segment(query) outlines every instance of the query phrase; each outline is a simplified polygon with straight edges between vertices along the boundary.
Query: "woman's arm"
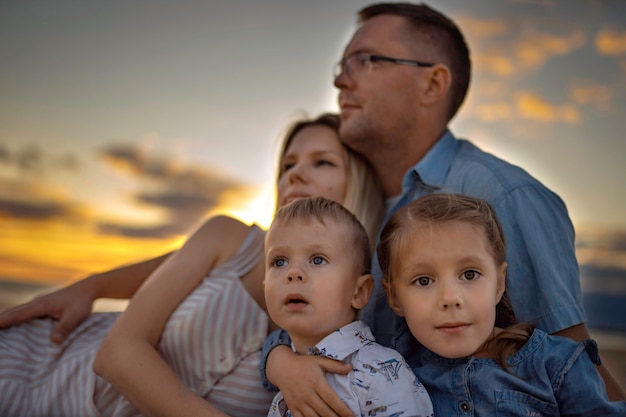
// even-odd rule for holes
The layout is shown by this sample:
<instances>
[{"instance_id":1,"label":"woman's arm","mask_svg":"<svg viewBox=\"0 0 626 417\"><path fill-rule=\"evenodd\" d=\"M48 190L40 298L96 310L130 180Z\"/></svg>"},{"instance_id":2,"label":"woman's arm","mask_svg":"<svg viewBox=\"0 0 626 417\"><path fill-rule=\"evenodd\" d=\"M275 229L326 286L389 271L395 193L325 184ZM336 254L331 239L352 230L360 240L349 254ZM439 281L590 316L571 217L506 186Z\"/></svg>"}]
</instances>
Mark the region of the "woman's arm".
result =
<instances>
[{"instance_id":1,"label":"woman's arm","mask_svg":"<svg viewBox=\"0 0 626 417\"><path fill-rule=\"evenodd\" d=\"M94 301L99 298L129 299L147 278L170 254L169 253L153 259L121 267L102 273L97 273L51 293L38 297L27 303L8 309L0 314L0 328L7 327L40 317L50 317L57 320L50 337L53 342L58 343L63 342L73 329L85 319L91 313Z\"/></svg>"},{"instance_id":2,"label":"woman's arm","mask_svg":"<svg viewBox=\"0 0 626 417\"><path fill-rule=\"evenodd\" d=\"M104 341L93 364L95 372L107 380L137 408L147 416L170 416L191 415L224 416L219 411L184 385L168 366L158 353L156 347L168 318L177 307L208 273L213 268L233 257L249 230L248 226L228 217L216 217L206 223L191 236L183 247L161 264L137 292Z\"/></svg>"}]
</instances>

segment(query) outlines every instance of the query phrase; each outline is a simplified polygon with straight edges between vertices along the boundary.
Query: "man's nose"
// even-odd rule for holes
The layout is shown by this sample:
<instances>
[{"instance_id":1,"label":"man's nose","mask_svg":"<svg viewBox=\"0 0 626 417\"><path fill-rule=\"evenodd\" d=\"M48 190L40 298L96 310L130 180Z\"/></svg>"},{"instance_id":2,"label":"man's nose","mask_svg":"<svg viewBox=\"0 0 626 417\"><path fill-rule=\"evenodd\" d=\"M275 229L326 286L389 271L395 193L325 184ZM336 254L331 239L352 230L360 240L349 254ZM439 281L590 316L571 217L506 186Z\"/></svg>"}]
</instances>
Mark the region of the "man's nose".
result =
<instances>
[{"instance_id":1,"label":"man's nose","mask_svg":"<svg viewBox=\"0 0 626 417\"><path fill-rule=\"evenodd\" d=\"M334 81L333 83L336 88L341 90L344 89L354 89L354 80L345 66L341 72L334 77Z\"/></svg>"}]
</instances>

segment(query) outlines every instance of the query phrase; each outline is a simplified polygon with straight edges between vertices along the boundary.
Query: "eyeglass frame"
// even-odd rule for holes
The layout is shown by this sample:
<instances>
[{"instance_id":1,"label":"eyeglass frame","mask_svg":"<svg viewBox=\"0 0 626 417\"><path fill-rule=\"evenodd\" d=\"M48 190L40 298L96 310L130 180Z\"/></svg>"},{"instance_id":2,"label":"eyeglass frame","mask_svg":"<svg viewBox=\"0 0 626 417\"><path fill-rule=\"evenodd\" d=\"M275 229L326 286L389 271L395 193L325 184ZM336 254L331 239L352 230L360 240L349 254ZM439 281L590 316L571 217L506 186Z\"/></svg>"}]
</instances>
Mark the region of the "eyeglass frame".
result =
<instances>
[{"instance_id":1,"label":"eyeglass frame","mask_svg":"<svg viewBox=\"0 0 626 417\"><path fill-rule=\"evenodd\" d=\"M435 66L437 64L420 61L400 58L396 58L380 55L373 54L363 51L358 51L342 59L336 64L333 72L333 76L335 79L345 73L350 74L349 66L347 65L348 61L358 56L367 56L367 64L364 64L362 68L368 68L367 73L371 72L373 66L372 64L376 62L388 62L400 65L405 65L426 68Z\"/></svg>"}]
</instances>

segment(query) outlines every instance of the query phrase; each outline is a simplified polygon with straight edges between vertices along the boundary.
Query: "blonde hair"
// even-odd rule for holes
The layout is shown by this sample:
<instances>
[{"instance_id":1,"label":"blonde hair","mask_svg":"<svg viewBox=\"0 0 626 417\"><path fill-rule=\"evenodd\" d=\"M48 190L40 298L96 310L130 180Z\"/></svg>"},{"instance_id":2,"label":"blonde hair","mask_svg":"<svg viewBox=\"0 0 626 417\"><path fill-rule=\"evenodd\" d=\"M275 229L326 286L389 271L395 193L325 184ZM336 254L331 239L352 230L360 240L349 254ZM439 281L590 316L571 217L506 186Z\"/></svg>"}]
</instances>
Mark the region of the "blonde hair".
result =
<instances>
[{"instance_id":1,"label":"blonde hair","mask_svg":"<svg viewBox=\"0 0 626 417\"><path fill-rule=\"evenodd\" d=\"M343 206L355 215L365 228L372 244L375 242L384 213L384 206L382 190L373 170L365 159L342 143L342 148L344 152L347 170L347 186ZM289 127L280 148L276 183L283 174L283 159L295 136L305 128L315 126L325 126L331 128L338 136L340 121L339 115L330 113L325 113L313 119L304 119L296 122Z\"/></svg>"},{"instance_id":2,"label":"blonde hair","mask_svg":"<svg viewBox=\"0 0 626 417\"><path fill-rule=\"evenodd\" d=\"M387 293L393 295L391 283L394 275L398 275L398 268L402 261L399 257L400 249L406 245L415 231L414 225L418 222L439 223L458 221L469 223L478 226L484 231L489 250L496 265L500 265L505 262L506 249L503 230L493 208L487 201L473 197L451 194L429 194L398 210L390 219L382 231L378 251L378 257L383 276L383 287ZM496 321L510 325L504 331L497 335L488 339L479 349L488 351L508 373L507 357L519 349L522 344L528 340L533 330L533 326L526 324L510 324L516 322L507 298L506 291L496 309Z\"/></svg>"},{"instance_id":3,"label":"blonde hair","mask_svg":"<svg viewBox=\"0 0 626 417\"><path fill-rule=\"evenodd\" d=\"M276 213L273 221L270 230L277 225L284 225L296 220L310 222L314 220L326 226L326 221L333 221L338 224L347 226L349 230L349 241L353 250L355 262L357 262L358 269L362 275L370 273L372 255L370 249L369 237L364 227L355 215L340 204L334 201L321 197L307 197L295 200L279 209Z\"/></svg>"}]
</instances>

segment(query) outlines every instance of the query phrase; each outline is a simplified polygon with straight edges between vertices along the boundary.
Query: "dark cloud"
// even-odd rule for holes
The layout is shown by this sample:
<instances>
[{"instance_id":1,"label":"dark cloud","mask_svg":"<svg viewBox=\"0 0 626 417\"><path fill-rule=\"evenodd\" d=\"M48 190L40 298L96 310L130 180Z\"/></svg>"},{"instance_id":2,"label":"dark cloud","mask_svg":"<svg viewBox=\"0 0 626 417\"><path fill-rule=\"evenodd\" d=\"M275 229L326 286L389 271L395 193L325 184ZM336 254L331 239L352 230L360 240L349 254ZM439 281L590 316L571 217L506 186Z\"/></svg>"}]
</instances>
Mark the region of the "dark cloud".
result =
<instances>
[{"instance_id":1,"label":"dark cloud","mask_svg":"<svg viewBox=\"0 0 626 417\"><path fill-rule=\"evenodd\" d=\"M176 169L173 163L164 158L148 155L135 145L129 144L113 144L106 147L101 151L101 155L104 160L112 166L132 173L140 177L159 179L167 178L175 173Z\"/></svg>"},{"instance_id":2,"label":"dark cloud","mask_svg":"<svg viewBox=\"0 0 626 417\"><path fill-rule=\"evenodd\" d=\"M176 225L160 225L152 227L136 227L110 223L102 223L98 225L98 230L101 234L110 235L123 236L133 238L158 238L167 237L185 232L180 230L180 227Z\"/></svg>"},{"instance_id":3,"label":"dark cloud","mask_svg":"<svg viewBox=\"0 0 626 417\"><path fill-rule=\"evenodd\" d=\"M165 225L141 227L107 223L101 224L99 230L107 234L119 234L131 237L160 238L189 233L192 227L210 211L219 204L220 196L227 191L242 189L244 186L241 182L233 180L209 168L177 163L165 157L149 154L134 144L113 144L101 150L101 159L112 168L135 177L145 185L145 189L138 192L133 196L133 200L140 205L165 211L167 220Z\"/></svg>"},{"instance_id":4,"label":"dark cloud","mask_svg":"<svg viewBox=\"0 0 626 417\"><path fill-rule=\"evenodd\" d=\"M27 220L49 220L57 218L62 218L74 215L75 211L72 207L64 203L48 201L32 202L27 202L9 199L0 197L0 213L12 218Z\"/></svg>"},{"instance_id":5,"label":"dark cloud","mask_svg":"<svg viewBox=\"0 0 626 417\"><path fill-rule=\"evenodd\" d=\"M21 172L27 174L44 174L50 170L62 169L72 171L77 171L80 167L79 161L73 154L62 154L58 155L43 151L39 146L30 144L22 145L12 150L4 144L0 143L0 162L8 165L13 166Z\"/></svg>"}]
</instances>

